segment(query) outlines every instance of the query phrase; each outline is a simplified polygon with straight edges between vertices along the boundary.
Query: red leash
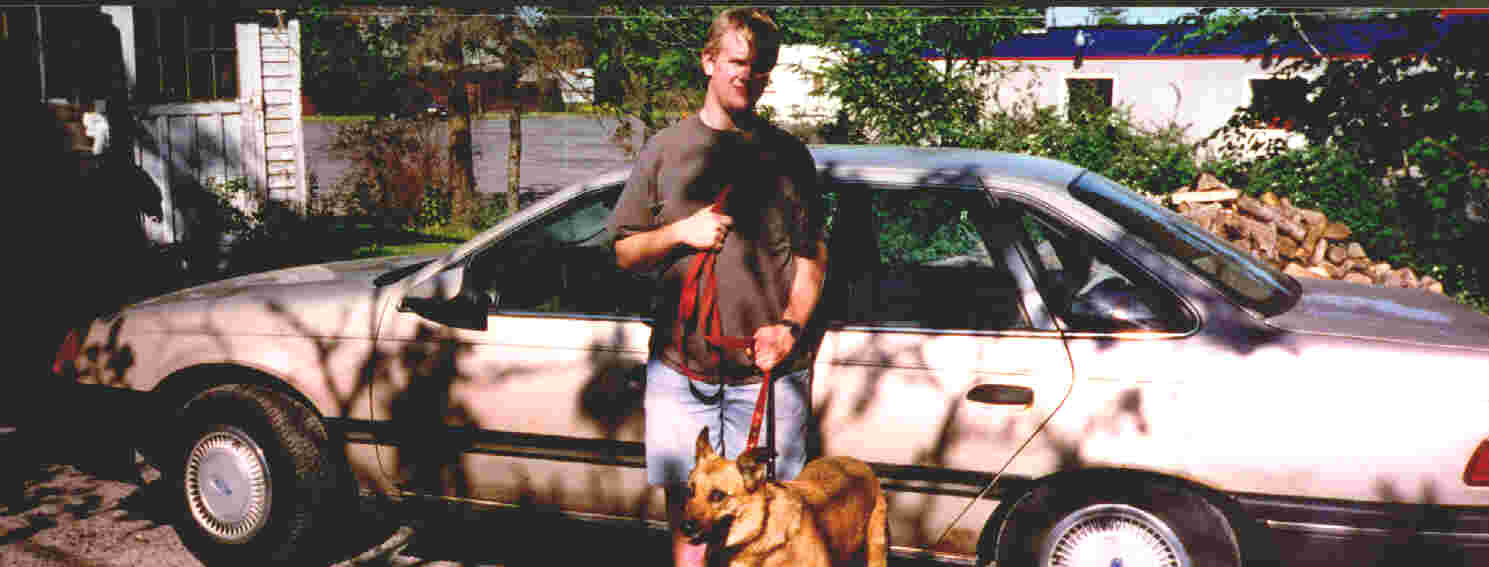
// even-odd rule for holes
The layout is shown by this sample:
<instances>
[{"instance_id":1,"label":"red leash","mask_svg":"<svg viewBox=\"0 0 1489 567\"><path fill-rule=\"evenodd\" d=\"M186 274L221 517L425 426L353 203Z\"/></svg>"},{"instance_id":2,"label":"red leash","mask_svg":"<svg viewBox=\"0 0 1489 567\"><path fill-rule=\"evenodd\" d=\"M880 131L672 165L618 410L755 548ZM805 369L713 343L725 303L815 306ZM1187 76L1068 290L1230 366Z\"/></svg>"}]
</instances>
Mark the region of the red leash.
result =
<instances>
[{"instance_id":1,"label":"red leash","mask_svg":"<svg viewBox=\"0 0 1489 567\"><path fill-rule=\"evenodd\" d=\"M717 282L715 267L719 250L703 250L695 256L685 277L678 308L678 327L682 330L676 336L674 342L682 362L678 365L690 379L707 382L709 378L689 369L686 364L687 352L684 339L689 321L697 316L696 325L707 343L718 349L745 350L754 346L754 337L723 336L717 303ZM774 406L771 370L765 370L761 391L752 414L751 424L744 451L748 452L756 447L766 408L771 414L766 437L766 448L770 455L767 464L767 477L774 480ZM732 186L724 186L711 206L715 212L723 212ZM712 364L719 364L720 354L710 350ZM721 387L724 380L719 377Z\"/></svg>"}]
</instances>

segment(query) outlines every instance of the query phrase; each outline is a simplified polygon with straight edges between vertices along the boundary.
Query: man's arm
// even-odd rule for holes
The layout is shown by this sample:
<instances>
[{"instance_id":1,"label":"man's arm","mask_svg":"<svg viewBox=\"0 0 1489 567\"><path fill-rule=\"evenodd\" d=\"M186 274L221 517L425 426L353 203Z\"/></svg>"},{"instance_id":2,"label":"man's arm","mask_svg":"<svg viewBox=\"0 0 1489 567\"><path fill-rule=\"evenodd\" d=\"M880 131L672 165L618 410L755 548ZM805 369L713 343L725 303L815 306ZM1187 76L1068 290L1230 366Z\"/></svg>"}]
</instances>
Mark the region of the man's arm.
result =
<instances>
[{"instance_id":1,"label":"man's arm","mask_svg":"<svg viewBox=\"0 0 1489 567\"><path fill-rule=\"evenodd\" d=\"M828 260L828 251L825 242L818 242L816 257L798 256L794 258L795 272L787 305L783 314L784 319L803 325L807 323L820 298ZM770 369L790 354L796 343L796 338L787 325L773 324L761 327L755 334L755 345L754 354L756 365L762 369Z\"/></svg>"},{"instance_id":2,"label":"man's arm","mask_svg":"<svg viewBox=\"0 0 1489 567\"><path fill-rule=\"evenodd\" d=\"M633 234L615 242L616 264L624 270L648 270L655 266L656 262L665 257L677 246L686 245L701 250L720 249L732 223L732 218L714 211L712 207L705 207L691 216L653 230Z\"/></svg>"}]
</instances>

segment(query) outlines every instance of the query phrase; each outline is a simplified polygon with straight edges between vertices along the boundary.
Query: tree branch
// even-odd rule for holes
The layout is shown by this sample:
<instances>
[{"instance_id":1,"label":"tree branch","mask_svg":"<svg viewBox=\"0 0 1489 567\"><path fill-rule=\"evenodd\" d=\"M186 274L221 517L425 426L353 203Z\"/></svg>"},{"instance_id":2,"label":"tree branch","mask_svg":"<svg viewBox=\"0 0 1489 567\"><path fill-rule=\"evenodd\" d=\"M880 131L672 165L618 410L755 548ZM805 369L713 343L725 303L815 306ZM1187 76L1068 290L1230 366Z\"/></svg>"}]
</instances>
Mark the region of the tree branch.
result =
<instances>
[{"instance_id":1,"label":"tree branch","mask_svg":"<svg viewBox=\"0 0 1489 567\"><path fill-rule=\"evenodd\" d=\"M1294 28L1303 40L1310 48L1314 52L1315 56L1322 57L1323 55L1319 49L1313 44L1298 20L1295 14L1290 16Z\"/></svg>"}]
</instances>

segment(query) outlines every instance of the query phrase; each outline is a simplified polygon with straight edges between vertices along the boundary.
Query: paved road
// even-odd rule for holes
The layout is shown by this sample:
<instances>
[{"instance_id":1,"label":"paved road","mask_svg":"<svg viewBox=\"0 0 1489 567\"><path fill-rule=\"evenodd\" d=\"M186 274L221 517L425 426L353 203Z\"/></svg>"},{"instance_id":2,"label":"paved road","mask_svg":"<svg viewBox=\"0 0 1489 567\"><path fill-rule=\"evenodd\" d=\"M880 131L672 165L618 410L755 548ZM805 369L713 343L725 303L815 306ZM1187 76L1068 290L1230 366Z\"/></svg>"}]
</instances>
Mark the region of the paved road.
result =
<instances>
[{"instance_id":1,"label":"paved road","mask_svg":"<svg viewBox=\"0 0 1489 567\"><path fill-rule=\"evenodd\" d=\"M628 165L630 161L610 139L615 129L616 121L588 116L566 115L562 116L528 116L523 119L523 153L520 182L522 190L546 193L605 171ZM478 191L489 193L505 191L507 186L506 158L509 128L507 118L475 121L473 137L477 152L475 165ZM334 138L337 122L305 121L306 159L312 172L317 174L321 188L330 188L347 173L351 163L330 157L328 146Z\"/></svg>"}]
</instances>

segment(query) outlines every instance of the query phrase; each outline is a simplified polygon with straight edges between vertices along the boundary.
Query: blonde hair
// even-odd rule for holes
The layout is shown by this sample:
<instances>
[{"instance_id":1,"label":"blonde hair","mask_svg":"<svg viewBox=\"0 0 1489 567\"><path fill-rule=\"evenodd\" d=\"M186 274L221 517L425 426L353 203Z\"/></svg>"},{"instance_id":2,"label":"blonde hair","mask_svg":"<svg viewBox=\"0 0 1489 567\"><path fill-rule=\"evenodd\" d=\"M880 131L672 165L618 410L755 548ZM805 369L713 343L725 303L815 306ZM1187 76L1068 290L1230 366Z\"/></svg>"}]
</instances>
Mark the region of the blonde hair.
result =
<instances>
[{"instance_id":1,"label":"blonde hair","mask_svg":"<svg viewBox=\"0 0 1489 567\"><path fill-rule=\"evenodd\" d=\"M720 50L723 37L730 32L739 32L752 47L755 53L756 67L774 68L778 58L780 43L780 34L778 26L770 16L758 8L745 8L730 8L717 14L710 27L708 38L703 50L704 56L714 56Z\"/></svg>"}]
</instances>

